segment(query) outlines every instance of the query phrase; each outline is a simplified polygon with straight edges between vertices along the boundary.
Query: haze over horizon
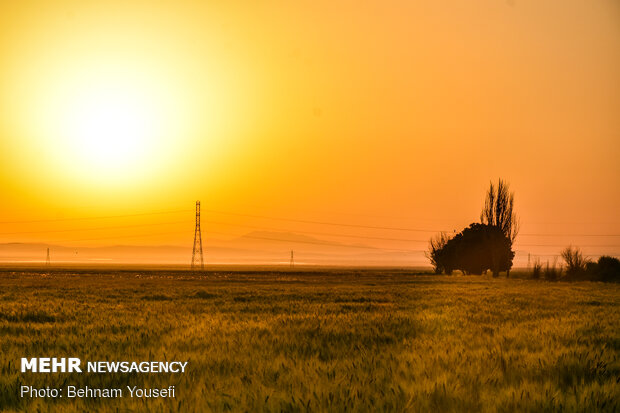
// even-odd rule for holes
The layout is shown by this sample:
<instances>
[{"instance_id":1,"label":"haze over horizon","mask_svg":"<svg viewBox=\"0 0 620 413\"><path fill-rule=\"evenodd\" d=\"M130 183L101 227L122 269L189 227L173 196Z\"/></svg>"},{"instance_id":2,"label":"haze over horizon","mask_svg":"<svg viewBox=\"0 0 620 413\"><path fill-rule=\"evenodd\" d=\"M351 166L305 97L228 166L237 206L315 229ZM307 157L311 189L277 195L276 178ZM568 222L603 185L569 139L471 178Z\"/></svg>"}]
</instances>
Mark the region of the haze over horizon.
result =
<instances>
[{"instance_id":1,"label":"haze over horizon","mask_svg":"<svg viewBox=\"0 0 620 413\"><path fill-rule=\"evenodd\" d=\"M590 255L620 255L620 119L620 3L613 1L400 1L385 4L361 1L350 2L236 3L110 1L105 3L74 1L36 2L28 0L0 5L0 157L0 244L19 242L52 244L78 248L117 245L170 245L191 249L193 238L195 200L201 200L203 242L208 245L224 244L256 231L304 236L335 244L356 245L390 251L422 251L435 231L457 231L478 220L489 181L504 178L515 193L515 210L523 224L514 248L522 254L554 255L571 243ZM277 241L258 238L256 248ZM290 247L304 251L304 242Z\"/></svg>"}]
</instances>

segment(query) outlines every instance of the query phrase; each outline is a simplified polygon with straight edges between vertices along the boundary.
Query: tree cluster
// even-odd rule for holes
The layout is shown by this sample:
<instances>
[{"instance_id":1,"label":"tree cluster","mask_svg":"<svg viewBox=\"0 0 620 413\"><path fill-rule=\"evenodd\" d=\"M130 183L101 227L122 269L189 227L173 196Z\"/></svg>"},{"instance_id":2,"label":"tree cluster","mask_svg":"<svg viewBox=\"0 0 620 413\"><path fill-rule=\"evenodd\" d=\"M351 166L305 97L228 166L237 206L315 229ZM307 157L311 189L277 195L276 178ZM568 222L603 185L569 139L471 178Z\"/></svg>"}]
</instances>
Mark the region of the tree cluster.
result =
<instances>
[{"instance_id":1,"label":"tree cluster","mask_svg":"<svg viewBox=\"0 0 620 413\"><path fill-rule=\"evenodd\" d=\"M620 260L614 257L608 256L603 256L599 257L598 261L592 261L584 257L580 249L575 247L569 246L562 251L561 255L565 263L565 274L564 279L569 281L578 280L607 281L620 281Z\"/></svg>"},{"instance_id":2,"label":"tree cluster","mask_svg":"<svg viewBox=\"0 0 620 413\"><path fill-rule=\"evenodd\" d=\"M443 273L450 275L454 270L459 270L466 274L481 274L490 270L496 278L501 271L506 271L508 276L515 255L512 246L519 229L518 221L513 209L514 203L514 194L509 191L509 185L500 179L497 185L491 183L486 195L485 203L480 216L480 223L474 223L453 237L443 233L431 238L427 255L437 275Z\"/></svg>"},{"instance_id":3,"label":"tree cluster","mask_svg":"<svg viewBox=\"0 0 620 413\"><path fill-rule=\"evenodd\" d=\"M452 274L453 270L459 270L466 274L481 274L489 270L497 277L501 271L508 271L512 266L512 261L515 253L511 250L511 240L497 227L485 224L473 223L448 241L440 248L436 248L430 252L431 260L434 264L436 273Z\"/></svg>"}]
</instances>

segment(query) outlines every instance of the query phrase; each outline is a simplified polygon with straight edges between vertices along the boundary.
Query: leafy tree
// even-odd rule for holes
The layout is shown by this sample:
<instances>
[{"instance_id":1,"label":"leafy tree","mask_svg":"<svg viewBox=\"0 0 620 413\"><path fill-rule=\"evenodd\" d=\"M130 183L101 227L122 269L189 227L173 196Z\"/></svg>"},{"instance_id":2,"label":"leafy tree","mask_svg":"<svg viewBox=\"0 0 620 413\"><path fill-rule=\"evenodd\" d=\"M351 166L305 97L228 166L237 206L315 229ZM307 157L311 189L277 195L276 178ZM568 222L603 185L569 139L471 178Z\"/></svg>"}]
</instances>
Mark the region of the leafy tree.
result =
<instances>
[{"instance_id":1,"label":"leafy tree","mask_svg":"<svg viewBox=\"0 0 620 413\"><path fill-rule=\"evenodd\" d=\"M426 253L427 258L429 259L436 275L445 272L449 275L452 271L448 273L446 270L445 260L443 256L442 252L445 246L451 238L450 235L444 232L441 232L430 239L429 242L428 250Z\"/></svg>"},{"instance_id":2,"label":"leafy tree","mask_svg":"<svg viewBox=\"0 0 620 413\"><path fill-rule=\"evenodd\" d=\"M620 281L620 260L617 258L609 256L601 256L598 261L596 266L596 270L598 278L602 281Z\"/></svg>"},{"instance_id":3,"label":"leafy tree","mask_svg":"<svg viewBox=\"0 0 620 413\"><path fill-rule=\"evenodd\" d=\"M514 253L511 249L511 242L499 228L491 225L474 223L448 241L436 254L444 271L448 274L457 268L467 274L480 274L487 270L491 270L494 277L498 276L500 271L507 271L511 268Z\"/></svg>"},{"instance_id":4,"label":"leafy tree","mask_svg":"<svg viewBox=\"0 0 620 413\"><path fill-rule=\"evenodd\" d=\"M577 279L581 279L616 282L620 281L620 260L614 257L608 256L600 256L597 262L585 260L585 266L582 271L577 272L570 279L574 280Z\"/></svg>"}]
</instances>

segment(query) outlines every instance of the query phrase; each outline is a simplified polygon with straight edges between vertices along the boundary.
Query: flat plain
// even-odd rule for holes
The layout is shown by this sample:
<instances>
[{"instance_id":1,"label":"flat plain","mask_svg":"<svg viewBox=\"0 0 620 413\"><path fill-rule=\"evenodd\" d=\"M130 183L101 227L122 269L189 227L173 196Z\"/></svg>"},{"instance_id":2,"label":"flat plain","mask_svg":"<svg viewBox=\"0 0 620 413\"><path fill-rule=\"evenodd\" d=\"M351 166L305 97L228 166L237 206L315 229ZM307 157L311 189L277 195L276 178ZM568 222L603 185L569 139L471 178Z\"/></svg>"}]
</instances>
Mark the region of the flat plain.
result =
<instances>
[{"instance_id":1,"label":"flat plain","mask_svg":"<svg viewBox=\"0 0 620 413\"><path fill-rule=\"evenodd\" d=\"M408 270L368 269L277 270L263 269L218 269L199 274L176 270L98 269L57 269L45 271L24 268L0 269L0 411L185 411L189 412L220 411L294 412L317 411L620 411L620 285L588 282L577 283L549 282L475 276L419 276ZM189 361L186 374L19 373L20 357L78 357L83 361L117 361L174 360ZM124 388L128 385L157 388L176 386L176 398L142 399L127 397L112 399L82 398L21 398L18 391L23 384L39 388L56 387Z\"/></svg>"}]
</instances>

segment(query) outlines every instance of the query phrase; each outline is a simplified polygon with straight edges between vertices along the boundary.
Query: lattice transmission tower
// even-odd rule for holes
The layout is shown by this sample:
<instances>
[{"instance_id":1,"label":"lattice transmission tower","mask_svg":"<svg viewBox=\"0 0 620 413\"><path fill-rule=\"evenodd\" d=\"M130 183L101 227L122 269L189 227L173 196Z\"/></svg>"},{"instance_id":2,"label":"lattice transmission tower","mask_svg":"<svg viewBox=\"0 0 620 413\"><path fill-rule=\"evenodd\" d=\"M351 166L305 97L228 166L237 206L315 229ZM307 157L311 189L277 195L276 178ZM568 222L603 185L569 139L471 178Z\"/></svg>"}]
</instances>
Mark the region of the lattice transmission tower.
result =
<instances>
[{"instance_id":1,"label":"lattice transmission tower","mask_svg":"<svg viewBox=\"0 0 620 413\"><path fill-rule=\"evenodd\" d=\"M192 271L200 267L200 270L204 270L204 264L202 242L201 238L200 219L200 201L196 201L196 214L195 229L193 249L191 267Z\"/></svg>"},{"instance_id":2,"label":"lattice transmission tower","mask_svg":"<svg viewBox=\"0 0 620 413\"><path fill-rule=\"evenodd\" d=\"M50 252L49 246L47 249L47 253L45 266L48 267L52 266L51 265Z\"/></svg>"},{"instance_id":3,"label":"lattice transmission tower","mask_svg":"<svg viewBox=\"0 0 620 413\"><path fill-rule=\"evenodd\" d=\"M291 250L290 259L290 267L293 268L295 264L294 259L294 252L295 251Z\"/></svg>"}]
</instances>

